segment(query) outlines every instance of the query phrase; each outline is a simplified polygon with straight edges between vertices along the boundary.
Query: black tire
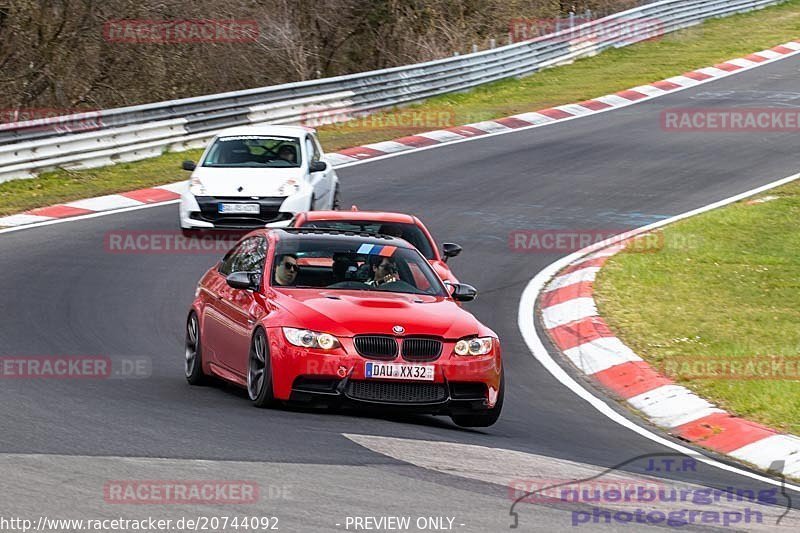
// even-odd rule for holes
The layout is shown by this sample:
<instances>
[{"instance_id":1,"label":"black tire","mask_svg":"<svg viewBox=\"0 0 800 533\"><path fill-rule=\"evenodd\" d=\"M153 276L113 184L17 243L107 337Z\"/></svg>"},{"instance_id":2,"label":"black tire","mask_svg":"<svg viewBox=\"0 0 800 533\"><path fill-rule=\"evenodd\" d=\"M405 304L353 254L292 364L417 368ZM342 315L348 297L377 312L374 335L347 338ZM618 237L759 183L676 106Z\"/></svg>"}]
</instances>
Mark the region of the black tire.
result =
<instances>
[{"instance_id":1,"label":"black tire","mask_svg":"<svg viewBox=\"0 0 800 533\"><path fill-rule=\"evenodd\" d=\"M502 409L504 398L505 387L504 382L504 373L501 374L500 387L497 400L494 407L483 412L479 413L463 415L452 415L451 418L454 423L461 427L488 427L493 425L499 419Z\"/></svg>"},{"instance_id":2,"label":"black tire","mask_svg":"<svg viewBox=\"0 0 800 533\"><path fill-rule=\"evenodd\" d=\"M186 331L185 354L185 376L189 384L194 385L202 385L208 382L208 378L204 373L202 367L202 356L201 341L199 323L196 313L192 310L187 320Z\"/></svg>"},{"instance_id":3,"label":"black tire","mask_svg":"<svg viewBox=\"0 0 800 533\"><path fill-rule=\"evenodd\" d=\"M262 408L274 405L275 401L273 394L271 367L271 361L268 340L263 330L257 329L251 342L248 360L247 388L249 398L256 407Z\"/></svg>"},{"instance_id":4,"label":"black tire","mask_svg":"<svg viewBox=\"0 0 800 533\"><path fill-rule=\"evenodd\" d=\"M340 211L341 207L340 188L338 184L338 182L334 190L333 197L332 205L331 209L334 210Z\"/></svg>"}]
</instances>

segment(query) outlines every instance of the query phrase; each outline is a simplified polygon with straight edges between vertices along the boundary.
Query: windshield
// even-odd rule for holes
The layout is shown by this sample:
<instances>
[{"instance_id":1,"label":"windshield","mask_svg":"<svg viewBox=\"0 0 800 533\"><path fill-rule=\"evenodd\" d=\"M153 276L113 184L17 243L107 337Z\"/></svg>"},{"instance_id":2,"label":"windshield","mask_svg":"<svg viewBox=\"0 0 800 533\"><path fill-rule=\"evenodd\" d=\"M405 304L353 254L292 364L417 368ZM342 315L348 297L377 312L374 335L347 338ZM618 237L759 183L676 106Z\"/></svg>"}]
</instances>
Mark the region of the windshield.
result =
<instances>
[{"instance_id":1,"label":"windshield","mask_svg":"<svg viewBox=\"0 0 800 533\"><path fill-rule=\"evenodd\" d=\"M292 239L278 243L273 263L272 284L277 287L312 288L393 292L437 296L447 296L447 292L427 261L415 249L373 244L351 239Z\"/></svg>"},{"instance_id":2,"label":"windshield","mask_svg":"<svg viewBox=\"0 0 800 533\"><path fill-rule=\"evenodd\" d=\"M429 240L420 228L414 224L402 223L386 223L378 221L336 220L314 220L305 222L303 227L326 228L330 228L343 231L351 231L375 233L399 237L410 243L420 251L425 258L430 260L435 259L433 248Z\"/></svg>"},{"instance_id":3,"label":"windshield","mask_svg":"<svg viewBox=\"0 0 800 533\"><path fill-rule=\"evenodd\" d=\"M234 136L218 138L212 145L202 163L202 167L247 168L300 168L301 158L300 142L297 138L289 137L265 136L247 135L249 136Z\"/></svg>"}]
</instances>

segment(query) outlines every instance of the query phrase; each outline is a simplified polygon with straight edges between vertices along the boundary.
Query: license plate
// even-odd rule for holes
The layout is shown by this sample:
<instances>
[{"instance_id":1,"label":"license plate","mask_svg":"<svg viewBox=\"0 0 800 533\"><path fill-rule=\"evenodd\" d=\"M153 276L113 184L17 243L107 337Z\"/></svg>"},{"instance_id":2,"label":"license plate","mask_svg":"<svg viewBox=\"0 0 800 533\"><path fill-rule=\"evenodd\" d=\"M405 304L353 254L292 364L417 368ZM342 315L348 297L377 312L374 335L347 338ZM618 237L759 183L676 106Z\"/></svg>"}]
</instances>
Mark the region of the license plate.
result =
<instances>
[{"instance_id":1,"label":"license plate","mask_svg":"<svg viewBox=\"0 0 800 533\"><path fill-rule=\"evenodd\" d=\"M218 206L218 213L232 213L255 214L260 214L260 204L247 204L225 203L219 203Z\"/></svg>"},{"instance_id":2,"label":"license plate","mask_svg":"<svg viewBox=\"0 0 800 533\"><path fill-rule=\"evenodd\" d=\"M401 364L393 363L375 363L367 362L365 369L366 378L373 379L404 379L430 381L434 381L434 365L428 365Z\"/></svg>"}]
</instances>

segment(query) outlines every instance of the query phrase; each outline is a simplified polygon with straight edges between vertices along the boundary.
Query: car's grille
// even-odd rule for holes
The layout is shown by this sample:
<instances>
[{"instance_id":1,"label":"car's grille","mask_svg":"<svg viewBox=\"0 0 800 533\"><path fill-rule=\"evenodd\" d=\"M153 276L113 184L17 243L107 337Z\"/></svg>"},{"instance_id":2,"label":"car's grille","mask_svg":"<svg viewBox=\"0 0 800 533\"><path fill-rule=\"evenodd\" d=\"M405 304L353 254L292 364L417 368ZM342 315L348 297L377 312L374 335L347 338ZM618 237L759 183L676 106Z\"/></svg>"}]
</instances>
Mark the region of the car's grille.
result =
<instances>
[{"instance_id":1,"label":"car's grille","mask_svg":"<svg viewBox=\"0 0 800 533\"><path fill-rule=\"evenodd\" d=\"M263 197L256 199L244 197L204 197L200 196L196 198L201 212L192 214L192 218L212 223L221 227L245 227L262 226L267 223L285 220L292 217L290 213L281 213L279 210L286 197ZM227 213L218 213L218 205L221 203L252 204L259 204L260 209L258 214Z\"/></svg>"},{"instance_id":2,"label":"car's grille","mask_svg":"<svg viewBox=\"0 0 800 533\"><path fill-rule=\"evenodd\" d=\"M423 338L405 338L402 342L402 355L404 359L415 362L424 361L432 361L436 359L441 355L442 349L442 341L437 339Z\"/></svg>"},{"instance_id":3,"label":"car's grille","mask_svg":"<svg viewBox=\"0 0 800 533\"><path fill-rule=\"evenodd\" d=\"M442 402L448 398L447 390L444 385L436 383L385 382L371 381L349 381L345 394L351 398L368 401L407 404L425 404Z\"/></svg>"},{"instance_id":4,"label":"car's grille","mask_svg":"<svg viewBox=\"0 0 800 533\"><path fill-rule=\"evenodd\" d=\"M397 342L394 338L386 336L373 336L365 335L355 337L354 342L356 349L360 355L367 358L383 360L392 360L397 356L398 348Z\"/></svg>"}]
</instances>

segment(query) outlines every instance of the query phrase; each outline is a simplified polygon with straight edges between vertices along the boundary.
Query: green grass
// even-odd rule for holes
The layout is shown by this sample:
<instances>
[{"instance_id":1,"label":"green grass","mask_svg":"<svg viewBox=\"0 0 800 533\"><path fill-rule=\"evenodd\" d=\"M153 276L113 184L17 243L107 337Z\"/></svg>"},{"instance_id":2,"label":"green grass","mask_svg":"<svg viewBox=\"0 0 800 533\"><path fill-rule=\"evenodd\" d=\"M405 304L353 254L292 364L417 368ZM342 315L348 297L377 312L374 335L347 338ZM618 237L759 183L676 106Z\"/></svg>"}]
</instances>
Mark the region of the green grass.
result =
<instances>
[{"instance_id":1,"label":"green grass","mask_svg":"<svg viewBox=\"0 0 800 533\"><path fill-rule=\"evenodd\" d=\"M505 116L588 99L668 77L774 46L800 37L800 0L792 0L784 4L760 11L712 21L659 39L605 52L597 56L580 60L570 65L550 69L519 80L513 79L490 84L468 92L435 97L422 104L340 125L329 125L320 128L320 137L327 151L381 141L430 130ZM197 157L197 151L183 154L169 154L146 161L91 170L49 173L37 179L0 184L0 216L50 204L166 183L186 177L179 167L181 159ZM427 110L442 114L436 118L423 120L417 125L397 126L395 118L421 117Z\"/></svg>"},{"instance_id":2,"label":"green grass","mask_svg":"<svg viewBox=\"0 0 800 533\"><path fill-rule=\"evenodd\" d=\"M615 333L638 354L660 369L677 368L683 370L673 375L677 381L731 412L785 431L800 433L800 354L800 235L797 222L800 218L800 183L796 182L762 195L771 200L761 203L740 202L669 226L663 231L663 248L653 253L624 252L612 258L600 273L595 286L599 310ZM780 360L784 356L795 362L794 371L778 372L779 376L762 379L724 379L693 374L684 364L698 362L765 361Z\"/></svg>"}]
</instances>

